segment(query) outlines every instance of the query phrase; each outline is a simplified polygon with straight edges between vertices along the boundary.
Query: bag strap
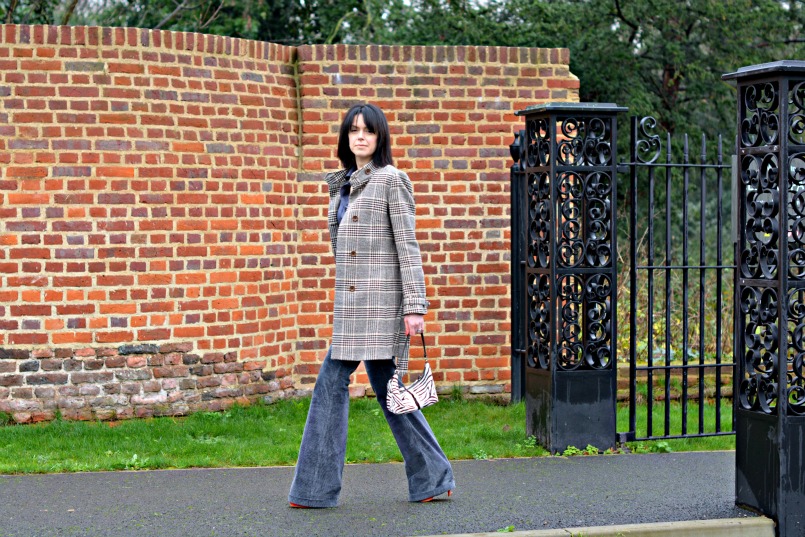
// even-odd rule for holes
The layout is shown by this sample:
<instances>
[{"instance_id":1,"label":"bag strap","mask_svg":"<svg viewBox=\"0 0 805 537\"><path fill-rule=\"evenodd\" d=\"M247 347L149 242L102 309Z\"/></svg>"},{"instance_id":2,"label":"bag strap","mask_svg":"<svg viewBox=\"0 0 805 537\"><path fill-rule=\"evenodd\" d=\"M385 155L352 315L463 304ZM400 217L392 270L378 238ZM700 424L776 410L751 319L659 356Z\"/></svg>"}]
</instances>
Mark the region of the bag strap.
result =
<instances>
[{"instance_id":1,"label":"bag strap","mask_svg":"<svg viewBox=\"0 0 805 537\"><path fill-rule=\"evenodd\" d=\"M420 332L421 340L423 348L423 355L426 362L427 362L427 351L424 336L424 332ZM397 378L400 385L404 388L405 387L402 381L402 376L399 371L395 371L395 375ZM406 340L406 345L410 345L410 335Z\"/></svg>"}]
</instances>

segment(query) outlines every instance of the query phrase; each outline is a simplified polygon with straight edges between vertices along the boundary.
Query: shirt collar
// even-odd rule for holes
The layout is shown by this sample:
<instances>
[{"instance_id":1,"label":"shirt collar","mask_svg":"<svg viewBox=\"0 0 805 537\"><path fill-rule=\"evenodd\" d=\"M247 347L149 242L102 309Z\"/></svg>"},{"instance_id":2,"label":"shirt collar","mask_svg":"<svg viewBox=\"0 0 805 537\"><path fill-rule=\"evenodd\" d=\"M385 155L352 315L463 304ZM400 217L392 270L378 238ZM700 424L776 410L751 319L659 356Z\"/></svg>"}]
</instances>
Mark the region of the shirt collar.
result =
<instances>
[{"instance_id":1,"label":"shirt collar","mask_svg":"<svg viewBox=\"0 0 805 537\"><path fill-rule=\"evenodd\" d=\"M327 175L325 179L331 191L338 192L343 184L350 180L353 189L354 189L366 183L374 172L379 169L372 160L361 168L353 172L350 177L347 169L342 169L337 172Z\"/></svg>"}]
</instances>

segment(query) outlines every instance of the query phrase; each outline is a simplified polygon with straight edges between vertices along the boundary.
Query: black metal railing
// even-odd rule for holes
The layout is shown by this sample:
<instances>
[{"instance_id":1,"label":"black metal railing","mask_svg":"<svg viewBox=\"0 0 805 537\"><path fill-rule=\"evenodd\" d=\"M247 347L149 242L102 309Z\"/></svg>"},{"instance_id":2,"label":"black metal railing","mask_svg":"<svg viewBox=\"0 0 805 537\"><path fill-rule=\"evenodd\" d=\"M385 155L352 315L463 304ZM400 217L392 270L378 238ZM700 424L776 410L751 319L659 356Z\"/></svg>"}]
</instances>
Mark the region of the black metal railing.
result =
<instances>
[{"instance_id":1,"label":"black metal railing","mask_svg":"<svg viewBox=\"0 0 805 537\"><path fill-rule=\"evenodd\" d=\"M733 391L733 338L734 240L728 232L732 185L720 138L714 152L703 138L698 156L692 156L686 135L681 150L671 147L671 136L657 134L654 118L631 118L630 161L618 164L615 113L604 105L569 105L558 103L524 110L525 124L510 148L515 163L512 169L512 400L526 399L527 408L539 409L538 431L552 421L545 408L555 409L557 403L537 402L540 398L553 400L569 372L613 372L618 361L628 363L628 424L621 424L615 437L620 441L733 434L734 422L729 404ZM617 184L629 176L628 188L621 187L629 219L616 218ZM628 324L618 327L617 301L628 299ZM628 238L628 254L619 256L615 241L619 234ZM579 391L591 389L582 375L572 381ZM628 345L617 336L628 331Z\"/></svg>"},{"instance_id":2,"label":"black metal railing","mask_svg":"<svg viewBox=\"0 0 805 537\"><path fill-rule=\"evenodd\" d=\"M736 434L735 503L774 518L778 537L802 536L805 525L805 487L803 453L805 449L805 62L786 60L743 68L722 78L736 81L738 134L733 174L728 174L719 138L715 152L702 139L700 154L692 156L686 136L680 151L656 132L653 118L632 119L630 161L622 164L611 153L618 145L615 105L545 105L518 112L527 123L511 150L516 164L512 169L512 333L513 399L526 398L527 429L554 452L572 442L646 439ZM618 341L617 305L623 294L629 294L629 423L626 432L615 433L614 365L626 345ZM599 227L598 199L608 199L609 229ZM618 234L629 237L628 259L622 259L615 246ZM619 200L617 175L629 174L629 194ZM607 173L612 188L599 189L598 172ZM630 205L628 221L617 220L616 208ZM713 420L706 419L704 398L713 401ZM564 120L581 120L576 128L564 133ZM672 406L682 414L678 425L672 425ZM726 233L728 212L732 214L732 234ZM724 407L734 410L730 419L721 413ZM641 427L638 409L646 415Z\"/></svg>"},{"instance_id":3,"label":"black metal railing","mask_svg":"<svg viewBox=\"0 0 805 537\"><path fill-rule=\"evenodd\" d=\"M734 268L731 234L725 233L730 196L729 164L725 164L720 136L715 151L709 150L703 136L698 159L690 155L688 136L684 136L681 154L675 155L669 134L662 140L653 117L631 117L630 161L620 167L629 171L629 284L625 292L629 293L629 430L618 434L620 441L734 434L732 412L724 419L722 402L731 397L732 388L723 384L733 378L732 341L732 287ZM711 407L714 416L705 416L705 398L714 403ZM644 427L638 428L638 409L645 413ZM695 416L689 413L695 399ZM675 413L682 415L672 420L672 407ZM656 407L662 409L655 418Z\"/></svg>"}]
</instances>

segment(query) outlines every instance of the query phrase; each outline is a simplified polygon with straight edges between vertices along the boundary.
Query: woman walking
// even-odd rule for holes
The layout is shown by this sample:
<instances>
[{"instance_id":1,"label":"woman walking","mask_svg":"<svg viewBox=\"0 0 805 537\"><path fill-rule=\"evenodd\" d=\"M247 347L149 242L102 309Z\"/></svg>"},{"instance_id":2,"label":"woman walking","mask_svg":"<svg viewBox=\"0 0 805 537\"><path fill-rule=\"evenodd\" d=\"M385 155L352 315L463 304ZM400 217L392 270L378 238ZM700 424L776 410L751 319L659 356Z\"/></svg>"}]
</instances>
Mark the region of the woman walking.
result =
<instances>
[{"instance_id":1,"label":"woman walking","mask_svg":"<svg viewBox=\"0 0 805 537\"><path fill-rule=\"evenodd\" d=\"M424 417L420 411L399 415L389 413L386 404L387 384L396 371L406 373L408 360L408 337L424 331L424 315L428 308L419 246L415 236L415 215L412 185L407 175L393 166L389 129L385 114L375 105L363 104L351 107L340 126L337 153L344 169L325 176L330 196L328 222L336 264L334 319L332 342L321 366L312 397L289 498L291 507L336 507L340 493L346 448L349 402L349 377L363 360L371 384L404 459L410 502L424 502L444 493L450 494L455 486L452 469Z\"/></svg>"}]
</instances>

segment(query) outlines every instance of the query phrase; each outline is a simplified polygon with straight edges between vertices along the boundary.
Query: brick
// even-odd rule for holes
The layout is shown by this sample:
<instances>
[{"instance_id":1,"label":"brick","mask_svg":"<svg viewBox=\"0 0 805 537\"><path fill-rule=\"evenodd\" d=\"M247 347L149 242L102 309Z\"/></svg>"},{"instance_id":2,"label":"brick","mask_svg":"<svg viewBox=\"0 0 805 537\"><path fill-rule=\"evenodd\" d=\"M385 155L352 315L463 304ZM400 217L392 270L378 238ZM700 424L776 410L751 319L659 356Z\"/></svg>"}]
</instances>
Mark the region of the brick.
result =
<instances>
[{"instance_id":1,"label":"brick","mask_svg":"<svg viewBox=\"0 0 805 537\"><path fill-rule=\"evenodd\" d=\"M0 375L0 387L22 386L23 382L23 375Z\"/></svg>"},{"instance_id":2,"label":"brick","mask_svg":"<svg viewBox=\"0 0 805 537\"><path fill-rule=\"evenodd\" d=\"M126 359L121 356L113 355L115 356L110 356L106 358L104 364L106 368L120 368L126 366Z\"/></svg>"},{"instance_id":3,"label":"brick","mask_svg":"<svg viewBox=\"0 0 805 537\"><path fill-rule=\"evenodd\" d=\"M105 62L73 61L69 61L64 63L64 69L67 71L92 72L103 72L105 68Z\"/></svg>"},{"instance_id":4,"label":"brick","mask_svg":"<svg viewBox=\"0 0 805 537\"><path fill-rule=\"evenodd\" d=\"M68 381L68 374L64 373L44 373L40 374L35 374L26 376L25 381L27 385L37 385L66 384Z\"/></svg>"},{"instance_id":5,"label":"brick","mask_svg":"<svg viewBox=\"0 0 805 537\"><path fill-rule=\"evenodd\" d=\"M114 373L116 379L123 381L133 381L150 380L152 377L152 371L145 369L122 369Z\"/></svg>"},{"instance_id":6,"label":"brick","mask_svg":"<svg viewBox=\"0 0 805 537\"><path fill-rule=\"evenodd\" d=\"M90 373L84 372L74 372L70 374L70 379L73 384L92 383L98 383L109 382L114 379L115 374L111 372L102 371L104 372L94 372Z\"/></svg>"}]
</instances>

